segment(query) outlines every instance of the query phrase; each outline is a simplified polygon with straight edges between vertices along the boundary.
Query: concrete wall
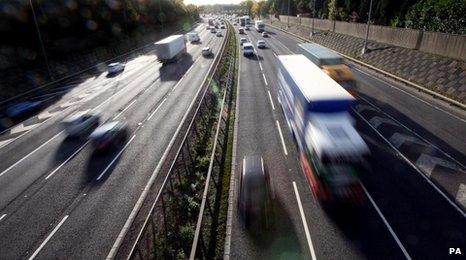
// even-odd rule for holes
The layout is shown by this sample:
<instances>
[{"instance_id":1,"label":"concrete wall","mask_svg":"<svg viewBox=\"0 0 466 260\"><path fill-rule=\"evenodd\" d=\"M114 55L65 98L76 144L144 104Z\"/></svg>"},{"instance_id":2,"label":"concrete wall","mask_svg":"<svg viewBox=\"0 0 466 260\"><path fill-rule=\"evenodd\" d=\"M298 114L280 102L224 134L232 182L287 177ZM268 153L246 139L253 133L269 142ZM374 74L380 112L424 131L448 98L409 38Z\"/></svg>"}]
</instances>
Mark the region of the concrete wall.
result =
<instances>
[{"instance_id":1,"label":"concrete wall","mask_svg":"<svg viewBox=\"0 0 466 260\"><path fill-rule=\"evenodd\" d=\"M466 35L458 35L435 32L429 32L404 28L397 28L386 26L371 25L369 33L369 39L373 41L389 44L406 48L415 49L425 52L444 56L461 60L466 60ZM327 30L360 38L364 38L366 33L366 24L360 23L352 23L319 19L314 19L314 28L318 30ZM298 25L311 27L312 19L308 18L291 17L280 15L280 21L292 25ZM278 20L275 18L271 17L272 20Z\"/></svg>"}]
</instances>

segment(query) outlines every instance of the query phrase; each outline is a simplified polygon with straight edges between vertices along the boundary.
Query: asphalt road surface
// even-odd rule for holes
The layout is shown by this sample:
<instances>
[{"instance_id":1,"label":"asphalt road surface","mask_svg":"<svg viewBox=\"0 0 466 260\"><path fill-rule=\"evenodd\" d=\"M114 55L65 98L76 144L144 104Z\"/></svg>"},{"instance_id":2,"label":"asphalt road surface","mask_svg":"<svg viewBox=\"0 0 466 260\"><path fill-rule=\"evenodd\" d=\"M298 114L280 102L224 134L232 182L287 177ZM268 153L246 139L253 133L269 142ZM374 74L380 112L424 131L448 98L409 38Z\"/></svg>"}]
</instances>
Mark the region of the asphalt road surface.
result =
<instances>
[{"instance_id":1,"label":"asphalt road surface","mask_svg":"<svg viewBox=\"0 0 466 260\"><path fill-rule=\"evenodd\" d=\"M79 84L59 101L34 118L27 120L17 129L20 133L3 132L2 140L7 140L0 144L0 242L0 259L32 258L47 259L62 257L73 259L102 259L106 257L179 124L214 59L201 56L201 47L210 46L214 54L218 52L225 37L217 37L205 29L205 23L195 29L200 32L201 44L188 43L186 55L176 62L162 66L151 51L127 61L124 72L113 77L106 77L106 72L88 79L76 78ZM127 122L129 129L129 135L126 142L117 149L104 153L96 153L87 140L66 140L60 124L61 120L71 113L88 110L99 114L102 122L116 120Z\"/></svg>"},{"instance_id":2,"label":"asphalt road surface","mask_svg":"<svg viewBox=\"0 0 466 260\"><path fill-rule=\"evenodd\" d=\"M230 258L235 259L395 259L443 259L449 256L449 247L457 247L466 250L466 224L464 210L461 204L461 184L465 184L464 159L466 145L465 138L466 127L464 112L400 85L354 64L350 64L358 81L358 99L352 111L359 131L369 146L372 154L370 161L371 169L360 176L368 197L367 204L360 208L343 208L327 212L314 200L307 181L300 168L296 148L284 119L277 96L277 55L293 54L301 41L279 30L267 27L270 37L265 39L268 45L266 49L256 49L256 57L248 58L240 55L238 106L238 122L236 164L236 188L242 158L247 155L261 155L272 180L276 209L273 217L275 224L270 231L259 234L245 230L235 207L233 213ZM425 167L417 157L426 159L428 155L441 157L443 161L431 167ZM262 36L251 27L251 31L238 36L248 38L254 45ZM447 171L456 166L454 173Z\"/></svg>"}]
</instances>

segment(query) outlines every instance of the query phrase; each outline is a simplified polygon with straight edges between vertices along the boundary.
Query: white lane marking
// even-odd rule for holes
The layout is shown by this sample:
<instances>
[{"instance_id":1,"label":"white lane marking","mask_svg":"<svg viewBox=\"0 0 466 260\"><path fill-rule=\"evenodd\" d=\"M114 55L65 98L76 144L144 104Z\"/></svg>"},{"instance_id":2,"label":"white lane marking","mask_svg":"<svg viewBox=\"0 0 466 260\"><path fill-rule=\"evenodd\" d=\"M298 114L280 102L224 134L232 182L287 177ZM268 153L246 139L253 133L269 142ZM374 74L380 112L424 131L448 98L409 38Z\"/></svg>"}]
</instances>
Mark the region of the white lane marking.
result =
<instances>
[{"instance_id":1,"label":"white lane marking","mask_svg":"<svg viewBox=\"0 0 466 260\"><path fill-rule=\"evenodd\" d=\"M45 146L46 145L60 135L64 131L61 131L50 139L38 147L22 158L6 169L0 173L0 176L4 175L7 172L26 159L38 150Z\"/></svg>"},{"instance_id":2,"label":"white lane marking","mask_svg":"<svg viewBox=\"0 0 466 260\"><path fill-rule=\"evenodd\" d=\"M410 260L411 258L410 256L403 245L394 231L386 219L377 205L371 196L368 192L364 185L361 182L361 185L366 195L369 199L371 203L374 207L378 214L381 218L385 225L396 242L400 248L406 258Z\"/></svg>"},{"instance_id":3,"label":"white lane marking","mask_svg":"<svg viewBox=\"0 0 466 260\"><path fill-rule=\"evenodd\" d=\"M372 110L383 113L383 114L387 116L394 121L407 130L412 133L416 136L421 140L427 143L435 148L441 152L446 156L455 162L463 168L466 168L466 167L452 156L438 147L434 144L424 138L416 132L406 126L389 114L381 110L375 105L371 102L363 97L359 96L358 98L360 98L366 102L371 106L373 107ZM369 107L366 105L359 105L357 107L361 106L365 106ZM367 108L370 109L372 108Z\"/></svg>"},{"instance_id":4,"label":"white lane marking","mask_svg":"<svg viewBox=\"0 0 466 260\"><path fill-rule=\"evenodd\" d=\"M418 174L423 177L426 182L430 185L452 206L465 218L466 218L466 213L453 201L441 190L414 164L405 156L387 139L380 133L360 114L354 109L352 110L375 131L377 135L385 141L400 157L404 159L406 163L412 167Z\"/></svg>"},{"instance_id":5,"label":"white lane marking","mask_svg":"<svg viewBox=\"0 0 466 260\"><path fill-rule=\"evenodd\" d=\"M56 168L49 174L46 176L45 180L49 179L52 176L62 167L79 153L89 142L88 140L86 143L85 143L79 148L70 156Z\"/></svg>"},{"instance_id":6,"label":"white lane marking","mask_svg":"<svg viewBox=\"0 0 466 260\"><path fill-rule=\"evenodd\" d=\"M0 221L8 215L6 214L4 214L0 217Z\"/></svg>"},{"instance_id":7,"label":"white lane marking","mask_svg":"<svg viewBox=\"0 0 466 260\"><path fill-rule=\"evenodd\" d=\"M390 124L394 126L399 126L392 120L376 116L374 116L368 121L376 128L378 128L381 124L385 123L386 124Z\"/></svg>"},{"instance_id":8,"label":"white lane marking","mask_svg":"<svg viewBox=\"0 0 466 260\"><path fill-rule=\"evenodd\" d=\"M13 141L15 138L11 138L9 139L8 139L0 141L0 147L2 147Z\"/></svg>"},{"instance_id":9,"label":"white lane marking","mask_svg":"<svg viewBox=\"0 0 466 260\"><path fill-rule=\"evenodd\" d=\"M433 105L427 101L424 100L404 90L397 87L393 86L387 82L384 81L361 70L357 68L353 68L364 74L370 77L370 78L378 80L378 81L383 83L391 88L395 89L420 101L431 107L435 109L443 112L449 115L450 116L455 118L463 122L466 122L466 120L447 111L437 106Z\"/></svg>"},{"instance_id":10,"label":"white lane marking","mask_svg":"<svg viewBox=\"0 0 466 260\"><path fill-rule=\"evenodd\" d=\"M116 119L122 114L131 106L138 100L136 99L134 100L128 105L119 113L112 119L114 120Z\"/></svg>"},{"instance_id":11,"label":"white lane marking","mask_svg":"<svg viewBox=\"0 0 466 260\"><path fill-rule=\"evenodd\" d=\"M429 177L431 176L432 172L437 165L443 166L443 167L451 169L458 172L462 172L464 173L465 172L461 169L455 164L437 157L432 156L427 154L421 154L421 156L416 160L415 165Z\"/></svg>"},{"instance_id":12,"label":"white lane marking","mask_svg":"<svg viewBox=\"0 0 466 260\"><path fill-rule=\"evenodd\" d=\"M268 83L264 74L262 73L263 78L266 86L267 84L268 86Z\"/></svg>"},{"instance_id":13,"label":"white lane marking","mask_svg":"<svg viewBox=\"0 0 466 260\"><path fill-rule=\"evenodd\" d=\"M36 127L41 123L34 124L26 126L22 123L14 127L10 130L10 134L14 134L22 132L28 131Z\"/></svg>"},{"instance_id":14,"label":"white lane marking","mask_svg":"<svg viewBox=\"0 0 466 260\"><path fill-rule=\"evenodd\" d=\"M263 71L263 68L261 62L259 61L260 70Z\"/></svg>"},{"instance_id":15,"label":"white lane marking","mask_svg":"<svg viewBox=\"0 0 466 260\"><path fill-rule=\"evenodd\" d=\"M356 108L358 112L361 112L365 110L369 110L377 112L381 112L379 110L372 106L367 105L363 104L359 104L355 106L357 107ZM364 99L362 97L358 96L358 98Z\"/></svg>"},{"instance_id":16,"label":"white lane marking","mask_svg":"<svg viewBox=\"0 0 466 260\"><path fill-rule=\"evenodd\" d=\"M268 91L268 95L271 103L272 109L275 110L275 108L271 94L269 90L266 91Z\"/></svg>"},{"instance_id":17,"label":"white lane marking","mask_svg":"<svg viewBox=\"0 0 466 260\"><path fill-rule=\"evenodd\" d=\"M405 142L410 142L415 143L426 146L426 144L421 141L417 138L412 136L402 134L395 132L389 139L389 140L396 148L400 148Z\"/></svg>"},{"instance_id":18,"label":"white lane marking","mask_svg":"<svg viewBox=\"0 0 466 260\"><path fill-rule=\"evenodd\" d=\"M282 133L279 123L278 119L277 121L276 119L276 123L279 133L283 148L285 155L288 155L287 149L285 143Z\"/></svg>"},{"instance_id":19,"label":"white lane marking","mask_svg":"<svg viewBox=\"0 0 466 260\"><path fill-rule=\"evenodd\" d=\"M278 57L276 53L274 51L273 54L275 57Z\"/></svg>"},{"instance_id":20,"label":"white lane marking","mask_svg":"<svg viewBox=\"0 0 466 260\"><path fill-rule=\"evenodd\" d=\"M34 259L46 244L58 230L63 224L67 219L69 216L70 215L66 215L60 222L52 231L42 243L31 256L29 259L30 260Z\"/></svg>"},{"instance_id":21,"label":"white lane marking","mask_svg":"<svg viewBox=\"0 0 466 260\"><path fill-rule=\"evenodd\" d=\"M456 201L462 205L466 207L466 185L464 184L460 184L459 188L456 195ZM1 217L0 219L1 221Z\"/></svg>"},{"instance_id":22,"label":"white lane marking","mask_svg":"<svg viewBox=\"0 0 466 260\"><path fill-rule=\"evenodd\" d=\"M168 98L164 98L162 101L150 115L147 119L148 122L159 109L167 99Z\"/></svg>"},{"instance_id":23,"label":"white lane marking","mask_svg":"<svg viewBox=\"0 0 466 260\"><path fill-rule=\"evenodd\" d=\"M54 112L52 113L48 111L44 111L44 112L39 114L38 117L39 120L47 119L53 116L60 111Z\"/></svg>"},{"instance_id":24,"label":"white lane marking","mask_svg":"<svg viewBox=\"0 0 466 260\"><path fill-rule=\"evenodd\" d=\"M114 158L107 166L98 177L97 180L100 180L104 175L110 168L126 149L129 145L134 139L136 136L137 135L133 135L132 137L119 152Z\"/></svg>"},{"instance_id":25,"label":"white lane marking","mask_svg":"<svg viewBox=\"0 0 466 260\"><path fill-rule=\"evenodd\" d=\"M303 209L299 193L295 181L293 181L294 193L295 191L296 198L298 205L302 221L304 228L307 241L311 256L313 260L317 260L316 259L315 251L313 246L312 241L307 223Z\"/></svg>"}]
</instances>

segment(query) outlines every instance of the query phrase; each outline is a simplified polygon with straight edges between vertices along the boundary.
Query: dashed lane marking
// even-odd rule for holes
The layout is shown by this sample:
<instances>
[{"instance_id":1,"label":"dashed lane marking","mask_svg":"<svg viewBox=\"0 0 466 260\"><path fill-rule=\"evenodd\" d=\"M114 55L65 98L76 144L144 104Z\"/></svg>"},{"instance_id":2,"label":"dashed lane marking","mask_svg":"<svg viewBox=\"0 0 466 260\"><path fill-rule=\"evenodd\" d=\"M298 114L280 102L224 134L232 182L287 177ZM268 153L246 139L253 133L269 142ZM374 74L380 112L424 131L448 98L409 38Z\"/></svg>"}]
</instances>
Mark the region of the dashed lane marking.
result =
<instances>
[{"instance_id":1,"label":"dashed lane marking","mask_svg":"<svg viewBox=\"0 0 466 260\"><path fill-rule=\"evenodd\" d=\"M279 133L279 134L282 144L285 156L286 155L288 155L287 149L285 143L282 133L279 123L278 119L277 121L276 119L276 123Z\"/></svg>"},{"instance_id":2,"label":"dashed lane marking","mask_svg":"<svg viewBox=\"0 0 466 260\"><path fill-rule=\"evenodd\" d=\"M114 158L101 173L98 177L97 180L100 180L110 168L115 162L122 154L126 149L129 145L134 139L136 136L137 135L133 135L132 137L119 152Z\"/></svg>"},{"instance_id":3,"label":"dashed lane marking","mask_svg":"<svg viewBox=\"0 0 466 260\"><path fill-rule=\"evenodd\" d=\"M60 222L47 237L31 256L29 259L30 260L34 259L39 253L42 249L53 236L63 224L67 219L69 216L70 215L66 215Z\"/></svg>"},{"instance_id":4,"label":"dashed lane marking","mask_svg":"<svg viewBox=\"0 0 466 260\"><path fill-rule=\"evenodd\" d=\"M264 74L262 73L263 78L266 86L267 84L268 86L268 83Z\"/></svg>"},{"instance_id":5,"label":"dashed lane marking","mask_svg":"<svg viewBox=\"0 0 466 260\"><path fill-rule=\"evenodd\" d=\"M299 193L297 187L296 182L293 181L293 185L296 198L298 204L299 210L301 217L302 222L304 227L306 237L308 244L309 249L312 259L312 260L316 260L316 258L315 251L313 246L312 241L307 223L302 205L302 204Z\"/></svg>"},{"instance_id":6,"label":"dashed lane marking","mask_svg":"<svg viewBox=\"0 0 466 260\"><path fill-rule=\"evenodd\" d=\"M4 214L0 217L0 221L8 215L6 214Z\"/></svg>"},{"instance_id":7,"label":"dashed lane marking","mask_svg":"<svg viewBox=\"0 0 466 260\"><path fill-rule=\"evenodd\" d=\"M269 90L267 90L268 92L268 94L273 111L274 109L275 111L275 108L271 94Z\"/></svg>"}]
</instances>

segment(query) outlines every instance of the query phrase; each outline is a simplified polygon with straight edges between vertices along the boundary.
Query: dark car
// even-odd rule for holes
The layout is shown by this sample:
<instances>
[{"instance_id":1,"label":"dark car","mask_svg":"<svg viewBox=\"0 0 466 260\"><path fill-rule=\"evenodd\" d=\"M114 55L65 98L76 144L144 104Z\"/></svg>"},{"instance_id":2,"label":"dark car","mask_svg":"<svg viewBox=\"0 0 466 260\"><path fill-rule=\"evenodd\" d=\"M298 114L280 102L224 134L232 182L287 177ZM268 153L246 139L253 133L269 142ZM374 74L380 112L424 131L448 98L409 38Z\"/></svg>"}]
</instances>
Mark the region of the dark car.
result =
<instances>
[{"instance_id":1,"label":"dark car","mask_svg":"<svg viewBox=\"0 0 466 260\"><path fill-rule=\"evenodd\" d=\"M23 102L19 103L9 106L6 110L6 114L9 118L14 119L19 119L28 116L41 110L44 104L42 101L36 101L32 102L28 101L27 102Z\"/></svg>"},{"instance_id":2,"label":"dark car","mask_svg":"<svg viewBox=\"0 0 466 260\"><path fill-rule=\"evenodd\" d=\"M128 132L126 124L122 122L117 121L113 121L105 124L95 129L89 137L94 146L98 150L105 150L112 147L116 147L122 144L126 140Z\"/></svg>"},{"instance_id":3,"label":"dark car","mask_svg":"<svg viewBox=\"0 0 466 260\"><path fill-rule=\"evenodd\" d=\"M246 228L250 229L253 227L258 228L260 227L265 228L270 227L272 210L272 201L270 179L268 173L265 169L262 157L258 156L245 156L243 160L239 184L238 209L238 213Z\"/></svg>"}]
</instances>

